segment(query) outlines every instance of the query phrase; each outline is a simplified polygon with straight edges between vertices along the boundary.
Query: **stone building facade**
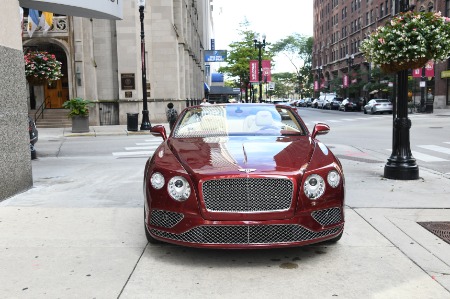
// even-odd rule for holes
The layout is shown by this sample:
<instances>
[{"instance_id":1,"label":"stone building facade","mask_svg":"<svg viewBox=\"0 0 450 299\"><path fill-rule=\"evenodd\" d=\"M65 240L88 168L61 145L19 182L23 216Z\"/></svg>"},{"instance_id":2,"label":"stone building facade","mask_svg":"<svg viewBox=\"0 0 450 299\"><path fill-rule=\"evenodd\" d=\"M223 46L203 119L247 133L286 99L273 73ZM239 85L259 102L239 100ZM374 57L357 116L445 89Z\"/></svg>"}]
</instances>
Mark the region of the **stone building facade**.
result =
<instances>
[{"instance_id":1,"label":"stone building facade","mask_svg":"<svg viewBox=\"0 0 450 299\"><path fill-rule=\"evenodd\" d=\"M314 16L314 22L313 69L315 81L324 83L317 85L329 90L331 81L336 78L342 77L350 72L360 72L366 74L362 80L368 81L370 71L374 66L367 62L359 49L361 41L379 26L384 25L391 18L395 3L400 1L390 0L314 0L313 12ZM450 81L443 72L449 69L449 61L435 64L435 77L425 78L427 92L433 95L433 105L435 109L450 109ZM443 16L450 16L450 0L410 0L410 4L416 5L415 11L441 11ZM357 94L352 96L365 96L363 89ZM414 94L414 97L420 97L420 88L416 88L419 92ZM419 85L420 78L414 83Z\"/></svg>"},{"instance_id":2,"label":"stone building facade","mask_svg":"<svg viewBox=\"0 0 450 299\"><path fill-rule=\"evenodd\" d=\"M62 103L70 98L79 97L95 101L96 106L90 110L90 125L108 125L127 124L127 113L138 113L142 118L143 102L143 88L147 93L148 109L151 123L165 121L165 111L168 102L173 102L178 110L198 101L204 96L204 84L210 80L205 72L204 51L209 49L212 32L212 0L147 0L143 18L144 29L146 74L147 84L143 84L142 76L141 25L139 8L136 0L123 0L123 20L94 19L61 15L54 15L54 25L46 35L40 29L30 38L25 29L23 33L23 45L25 50L45 50L56 54L57 58L63 62L63 78L58 82L53 82L53 86L31 86L29 110L38 109L45 101L47 108L61 108Z\"/></svg>"}]
</instances>

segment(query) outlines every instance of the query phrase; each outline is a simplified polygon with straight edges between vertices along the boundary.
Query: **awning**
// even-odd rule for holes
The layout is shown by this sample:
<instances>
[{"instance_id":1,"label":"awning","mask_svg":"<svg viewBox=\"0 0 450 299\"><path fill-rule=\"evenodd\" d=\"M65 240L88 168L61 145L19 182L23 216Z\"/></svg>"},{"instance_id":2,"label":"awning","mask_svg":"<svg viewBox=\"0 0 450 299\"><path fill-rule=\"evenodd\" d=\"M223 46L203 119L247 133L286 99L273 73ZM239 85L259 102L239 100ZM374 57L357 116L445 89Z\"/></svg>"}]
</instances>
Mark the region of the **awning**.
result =
<instances>
[{"instance_id":1,"label":"awning","mask_svg":"<svg viewBox=\"0 0 450 299\"><path fill-rule=\"evenodd\" d=\"M368 94L372 94L370 95L378 93L378 90L374 90L372 91Z\"/></svg>"},{"instance_id":2,"label":"awning","mask_svg":"<svg viewBox=\"0 0 450 299\"><path fill-rule=\"evenodd\" d=\"M207 83L204 83L204 90L208 92L210 91L210 88Z\"/></svg>"}]
</instances>

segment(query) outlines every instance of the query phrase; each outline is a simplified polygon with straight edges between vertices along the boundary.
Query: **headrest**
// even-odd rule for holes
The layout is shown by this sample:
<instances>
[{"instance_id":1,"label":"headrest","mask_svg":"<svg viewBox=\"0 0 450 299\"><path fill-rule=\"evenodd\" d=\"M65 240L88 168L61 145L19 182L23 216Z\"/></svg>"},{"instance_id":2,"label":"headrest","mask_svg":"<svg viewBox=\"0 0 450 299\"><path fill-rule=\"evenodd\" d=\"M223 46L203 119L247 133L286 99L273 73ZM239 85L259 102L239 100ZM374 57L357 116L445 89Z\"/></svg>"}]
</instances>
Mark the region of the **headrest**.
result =
<instances>
[{"instance_id":1,"label":"headrest","mask_svg":"<svg viewBox=\"0 0 450 299\"><path fill-rule=\"evenodd\" d=\"M271 112L267 111L260 111L256 113L255 124L258 126L268 126L272 125L274 121L273 120Z\"/></svg>"}]
</instances>

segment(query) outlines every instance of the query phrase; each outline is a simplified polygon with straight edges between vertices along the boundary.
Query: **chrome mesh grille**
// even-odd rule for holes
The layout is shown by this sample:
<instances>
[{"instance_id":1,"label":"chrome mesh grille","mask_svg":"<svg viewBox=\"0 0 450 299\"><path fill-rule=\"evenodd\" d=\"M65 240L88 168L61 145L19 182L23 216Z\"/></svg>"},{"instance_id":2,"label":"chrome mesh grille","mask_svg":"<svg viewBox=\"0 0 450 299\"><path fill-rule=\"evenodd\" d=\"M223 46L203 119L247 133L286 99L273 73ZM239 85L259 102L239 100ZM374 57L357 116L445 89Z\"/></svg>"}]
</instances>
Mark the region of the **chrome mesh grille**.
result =
<instances>
[{"instance_id":1,"label":"chrome mesh grille","mask_svg":"<svg viewBox=\"0 0 450 299\"><path fill-rule=\"evenodd\" d=\"M202 185L203 199L207 210L211 212L253 212L276 211L288 210L291 206L293 194L293 184L289 179L267 178L234 178L232 179L222 179L205 181Z\"/></svg>"},{"instance_id":2,"label":"chrome mesh grille","mask_svg":"<svg viewBox=\"0 0 450 299\"><path fill-rule=\"evenodd\" d=\"M342 228L338 227L318 232L313 232L299 225L287 224L289 225L258 225L248 226L244 225L240 226L199 226L181 234L175 234L152 229L151 233L157 236L168 239L190 243L209 244L267 244L295 242L311 240L337 233Z\"/></svg>"},{"instance_id":3,"label":"chrome mesh grille","mask_svg":"<svg viewBox=\"0 0 450 299\"><path fill-rule=\"evenodd\" d=\"M335 224L341 222L341 210L338 208L330 208L332 209L321 210L312 212L311 215L317 222L323 226L325 226Z\"/></svg>"},{"instance_id":4,"label":"chrome mesh grille","mask_svg":"<svg viewBox=\"0 0 450 299\"><path fill-rule=\"evenodd\" d=\"M151 215L150 224L156 226L167 228L171 228L175 226L177 224L184 218L183 214L168 211L160 210L152 210Z\"/></svg>"}]
</instances>

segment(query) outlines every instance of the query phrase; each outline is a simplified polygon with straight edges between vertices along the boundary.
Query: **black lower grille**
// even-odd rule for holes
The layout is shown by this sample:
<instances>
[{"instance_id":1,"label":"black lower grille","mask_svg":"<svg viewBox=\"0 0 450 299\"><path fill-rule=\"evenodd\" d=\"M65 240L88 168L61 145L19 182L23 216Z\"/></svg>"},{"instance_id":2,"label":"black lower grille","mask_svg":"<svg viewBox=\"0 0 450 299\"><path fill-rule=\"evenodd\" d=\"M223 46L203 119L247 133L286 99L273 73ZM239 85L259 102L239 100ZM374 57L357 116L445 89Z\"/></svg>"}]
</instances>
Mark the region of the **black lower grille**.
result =
<instances>
[{"instance_id":1,"label":"black lower grille","mask_svg":"<svg viewBox=\"0 0 450 299\"><path fill-rule=\"evenodd\" d=\"M202 185L203 197L206 209L211 212L255 212L278 211L288 210L291 206L293 195L293 182L288 179L280 178L233 178L231 179L221 179L205 181Z\"/></svg>"},{"instance_id":2,"label":"black lower grille","mask_svg":"<svg viewBox=\"0 0 450 299\"><path fill-rule=\"evenodd\" d=\"M244 225L240 226L199 226L181 234L175 234L152 229L150 233L163 238L191 243L208 244L265 244L286 243L304 241L316 239L337 233L342 228L338 227L318 232L313 232L299 225L289 224L285 225L258 225L248 226Z\"/></svg>"},{"instance_id":3,"label":"black lower grille","mask_svg":"<svg viewBox=\"0 0 450 299\"><path fill-rule=\"evenodd\" d=\"M183 214L168 211L160 210L152 210L151 214L150 223L152 225L167 228L171 228L175 226L177 224L184 218Z\"/></svg>"},{"instance_id":4,"label":"black lower grille","mask_svg":"<svg viewBox=\"0 0 450 299\"><path fill-rule=\"evenodd\" d=\"M327 209L323 210L315 211L311 213L312 217L320 224L324 226L330 225L338 223L342 221L341 212L342 211L338 208L330 208L332 209Z\"/></svg>"}]
</instances>

